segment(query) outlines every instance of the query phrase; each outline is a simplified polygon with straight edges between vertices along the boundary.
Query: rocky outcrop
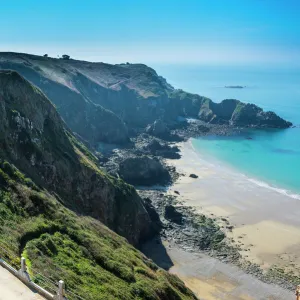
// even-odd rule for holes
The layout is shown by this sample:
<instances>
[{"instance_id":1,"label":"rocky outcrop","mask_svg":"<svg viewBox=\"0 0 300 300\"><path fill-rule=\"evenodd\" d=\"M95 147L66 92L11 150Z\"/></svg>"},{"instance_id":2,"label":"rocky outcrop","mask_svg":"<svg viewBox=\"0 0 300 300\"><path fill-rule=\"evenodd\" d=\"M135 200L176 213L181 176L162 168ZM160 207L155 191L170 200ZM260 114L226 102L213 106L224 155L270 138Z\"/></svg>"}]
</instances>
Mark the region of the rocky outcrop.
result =
<instances>
[{"instance_id":1,"label":"rocky outcrop","mask_svg":"<svg viewBox=\"0 0 300 300\"><path fill-rule=\"evenodd\" d=\"M284 120L278 116L273 112L265 112L260 108L254 104L244 103L234 99L227 99L219 103L215 103L210 100L207 100L203 103L199 112L199 118L204 121L215 124L225 124L237 126L251 127L270 128L288 128L293 124Z\"/></svg>"},{"instance_id":2,"label":"rocky outcrop","mask_svg":"<svg viewBox=\"0 0 300 300\"><path fill-rule=\"evenodd\" d=\"M166 168L158 159L147 156L139 156L135 157L130 157L123 160L119 165L119 173L120 177L130 184L137 185L144 185L149 186L159 184L163 185L168 184L171 180L171 176Z\"/></svg>"},{"instance_id":3,"label":"rocky outcrop","mask_svg":"<svg viewBox=\"0 0 300 300\"><path fill-rule=\"evenodd\" d=\"M134 188L120 180L109 176L97 167L97 160L84 145L79 142L65 126L55 108L40 90L32 85L17 73L12 71L0 71L0 156L16 165L22 171L26 174L38 185L59 196L63 204L81 214L89 215L99 220L135 244L142 238L146 238L152 231L150 218Z\"/></svg>"},{"instance_id":4,"label":"rocky outcrop","mask_svg":"<svg viewBox=\"0 0 300 300\"><path fill-rule=\"evenodd\" d=\"M144 201L144 205L149 215L151 220L154 227L158 234L161 229L162 229L163 225L160 219L160 217L152 203L151 199L149 198L144 198L143 201Z\"/></svg>"},{"instance_id":5,"label":"rocky outcrop","mask_svg":"<svg viewBox=\"0 0 300 300\"><path fill-rule=\"evenodd\" d=\"M164 122L160 119L158 121L157 119L154 123L147 126L146 131L149 134L162 138L168 138L170 134L170 130Z\"/></svg>"},{"instance_id":6,"label":"rocky outcrop","mask_svg":"<svg viewBox=\"0 0 300 300\"><path fill-rule=\"evenodd\" d=\"M178 147L176 146L171 146L167 143L163 141L143 134L143 135L139 136L136 143L135 144L137 151L143 154L158 156L160 156L164 158L174 159L178 159L181 157L179 153L180 151Z\"/></svg>"},{"instance_id":7,"label":"rocky outcrop","mask_svg":"<svg viewBox=\"0 0 300 300\"><path fill-rule=\"evenodd\" d=\"M185 92L171 86L152 69L142 64L124 64L114 65L81 61L56 59L18 53L0 53L0 69L9 69L16 70L32 83L40 88L56 106L59 112L71 130L96 147L99 142L126 144L129 140L129 134L140 129L147 129L148 133L161 138L174 140L174 136L170 135L170 128L177 124L179 117L200 119L211 124L220 124L238 126L246 126L286 128L292 124L269 112L264 112L257 106L243 103L237 100L225 100L220 103L216 103L205 97ZM193 126L193 131L198 129ZM193 125L187 123L188 127Z\"/></svg>"},{"instance_id":8,"label":"rocky outcrop","mask_svg":"<svg viewBox=\"0 0 300 300\"><path fill-rule=\"evenodd\" d=\"M181 225L183 217L182 213L178 212L174 206L172 205L166 205L165 209L164 218L172 222L174 222Z\"/></svg>"},{"instance_id":9,"label":"rocky outcrop","mask_svg":"<svg viewBox=\"0 0 300 300\"><path fill-rule=\"evenodd\" d=\"M277 115L273 112L269 111L265 112L257 106L253 104L246 104L239 102L236 107L231 117L230 122L232 125L239 126L249 126L263 128L287 128L293 125L292 123L284 120Z\"/></svg>"}]
</instances>

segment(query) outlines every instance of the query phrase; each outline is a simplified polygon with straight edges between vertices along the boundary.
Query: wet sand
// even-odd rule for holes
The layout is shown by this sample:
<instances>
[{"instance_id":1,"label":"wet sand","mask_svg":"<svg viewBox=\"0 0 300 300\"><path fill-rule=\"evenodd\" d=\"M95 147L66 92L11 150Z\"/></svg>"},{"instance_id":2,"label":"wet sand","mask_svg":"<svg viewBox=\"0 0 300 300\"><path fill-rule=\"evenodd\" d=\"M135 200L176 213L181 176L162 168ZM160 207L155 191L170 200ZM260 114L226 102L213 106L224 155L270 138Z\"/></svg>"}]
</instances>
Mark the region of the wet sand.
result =
<instances>
[{"instance_id":1,"label":"wet sand","mask_svg":"<svg viewBox=\"0 0 300 300\"><path fill-rule=\"evenodd\" d=\"M232 300L283 300L294 299L293 293L285 290L275 285L265 284L254 277L245 273L238 268L221 262L204 254L200 254L190 253L179 249L174 246L170 247L166 244L166 248L169 255L174 264L170 271L180 277L185 283L196 295L200 300L217 300L221 299Z\"/></svg>"},{"instance_id":2,"label":"wet sand","mask_svg":"<svg viewBox=\"0 0 300 300\"><path fill-rule=\"evenodd\" d=\"M200 300L285 300L294 299L294 293L286 290L276 285L264 283L253 276L246 273L237 267L222 262L203 253L192 253L179 247L171 241L162 240L162 243L158 243L156 238L146 242L143 246L142 250L147 256L151 258L159 265L169 270L170 273L176 274L179 278L185 282L186 286L190 288Z\"/></svg>"},{"instance_id":3,"label":"wet sand","mask_svg":"<svg viewBox=\"0 0 300 300\"><path fill-rule=\"evenodd\" d=\"M178 172L184 174L173 186L169 188L168 193L174 194L174 190L180 192L179 198L186 205L195 207L198 211L216 219L223 228L229 238L233 238L235 244L241 247L240 253L249 261L259 264L264 269L268 269L271 265L276 265L286 270L291 270L296 273L300 273L300 200L279 192L275 189L265 187L264 185L218 162L211 161L203 157L194 151L191 142L178 144L182 152L182 158L178 160L168 160L169 164L176 166ZM188 278L191 289L195 284L195 279ZM197 179L189 178L190 173L198 175ZM233 225L233 229L227 229L228 224Z\"/></svg>"}]
</instances>

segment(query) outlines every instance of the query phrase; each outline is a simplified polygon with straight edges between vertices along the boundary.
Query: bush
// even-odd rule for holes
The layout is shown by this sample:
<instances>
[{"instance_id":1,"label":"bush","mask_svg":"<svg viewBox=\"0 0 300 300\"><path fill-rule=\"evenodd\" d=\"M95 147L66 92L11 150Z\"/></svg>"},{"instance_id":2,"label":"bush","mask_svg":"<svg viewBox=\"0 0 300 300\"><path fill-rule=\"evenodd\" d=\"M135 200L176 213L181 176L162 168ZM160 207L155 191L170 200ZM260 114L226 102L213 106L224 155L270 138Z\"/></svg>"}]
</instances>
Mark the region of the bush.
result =
<instances>
[{"instance_id":1,"label":"bush","mask_svg":"<svg viewBox=\"0 0 300 300\"><path fill-rule=\"evenodd\" d=\"M65 54L63 54L62 57L63 60L69 60L70 58L70 56Z\"/></svg>"}]
</instances>

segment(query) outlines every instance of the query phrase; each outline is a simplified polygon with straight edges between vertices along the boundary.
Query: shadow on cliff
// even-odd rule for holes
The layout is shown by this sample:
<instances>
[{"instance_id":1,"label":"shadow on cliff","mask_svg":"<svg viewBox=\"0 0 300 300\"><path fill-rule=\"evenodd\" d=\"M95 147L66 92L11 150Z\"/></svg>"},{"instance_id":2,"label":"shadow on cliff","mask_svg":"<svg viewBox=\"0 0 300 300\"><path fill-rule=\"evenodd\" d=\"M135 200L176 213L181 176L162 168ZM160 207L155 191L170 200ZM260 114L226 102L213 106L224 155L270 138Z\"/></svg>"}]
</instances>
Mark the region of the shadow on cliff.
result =
<instances>
[{"instance_id":1,"label":"shadow on cliff","mask_svg":"<svg viewBox=\"0 0 300 300\"><path fill-rule=\"evenodd\" d=\"M166 249L162 242L161 237L157 236L152 239L146 242L141 245L140 249L148 258L152 259L154 263L155 263L160 267L166 270L168 270L174 265L171 259L168 254Z\"/></svg>"}]
</instances>

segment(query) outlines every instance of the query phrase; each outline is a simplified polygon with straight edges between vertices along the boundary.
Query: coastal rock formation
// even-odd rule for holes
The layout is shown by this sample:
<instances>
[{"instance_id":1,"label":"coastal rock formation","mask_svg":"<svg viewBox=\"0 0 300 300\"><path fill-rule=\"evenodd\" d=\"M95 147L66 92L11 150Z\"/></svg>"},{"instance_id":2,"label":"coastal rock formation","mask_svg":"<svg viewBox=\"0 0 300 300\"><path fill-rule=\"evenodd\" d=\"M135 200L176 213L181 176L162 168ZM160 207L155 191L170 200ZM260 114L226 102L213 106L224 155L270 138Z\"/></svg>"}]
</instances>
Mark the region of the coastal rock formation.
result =
<instances>
[{"instance_id":1,"label":"coastal rock formation","mask_svg":"<svg viewBox=\"0 0 300 300\"><path fill-rule=\"evenodd\" d=\"M164 122L160 119L158 120L157 120L152 124L147 127L146 130L147 133L161 138L168 138L170 134L170 130Z\"/></svg>"},{"instance_id":2,"label":"coastal rock formation","mask_svg":"<svg viewBox=\"0 0 300 300\"><path fill-rule=\"evenodd\" d=\"M151 233L151 222L142 202L133 187L120 180L112 178L107 175L97 167L97 160L84 145L77 141L70 131L68 130L53 106L40 90L36 88L14 71L0 71L0 142L1 146L0 155L13 163L31 178L37 184L55 193L61 197L61 201L68 207L74 210L94 217L100 220L109 227L125 237L134 244Z\"/></svg>"},{"instance_id":3,"label":"coastal rock formation","mask_svg":"<svg viewBox=\"0 0 300 300\"><path fill-rule=\"evenodd\" d=\"M28 271L34 274L32 278L47 290L52 287L51 283L63 278L68 288L81 298L98 300L103 299L197 299L190 290L176 277L160 269L150 260L121 237L107 227L103 223L127 238L131 243L135 244L148 237L150 233L160 229L160 221L150 201L142 201L132 186L110 176L98 168L96 159L91 152L72 135L50 102L40 90L36 88L14 71L0 71L0 212L1 216L0 257L11 263L15 267L19 267L19 262L15 259L22 253L26 253ZM51 282L45 282L40 280L39 273L51 275ZM3 248L10 249L2 253Z\"/></svg>"},{"instance_id":4,"label":"coastal rock formation","mask_svg":"<svg viewBox=\"0 0 300 300\"><path fill-rule=\"evenodd\" d=\"M163 78L152 69L142 64L123 64L113 65L102 63L94 63L70 59L66 60L18 53L0 53L0 69L9 69L16 70L32 83L41 89L54 104L69 128L95 147L100 142L123 144L129 143L129 134L147 128L148 132L156 136L169 139L169 129L177 126L179 117L200 119L211 124L223 124L235 126L245 126L285 128L292 125L271 112L264 112L257 106L243 103L237 100L225 100L220 103L216 103L205 97L185 92L174 88ZM191 123L185 123L189 127Z\"/></svg>"},{"instance_id":5,"label":"coastal rock formation","mask_svg":"<svg viewBox=\"0 0 300 300\"><path fill-rule=\"evenodd\" d=\"M224 86L225 88L238 89L246 88L246 86L236 85L231 85L229 86Z\"/></svg>"},{"instance_id":6,"label":"coastal rock formation","mask_svg":"<svg viewBox=\"0 0 300 300\"><path fill-rule=\"evenodd\" d=\"M183 216L180 212L179 213L173 205L166 205L165 210L164 217L168 220L172 222L174 222L181 225Z\"/></svg>"},{"instance_id":7,"label":"coastal rock formation","mask_svg":"<svg viewBox=\"0 0 300 300\"><path fill-rule=\"evenodd\" d=\"M148 136L143 135L138 138L138 139L135 145L135 146L137 150L144 154L148 154L156 156L160 156L164 158L174 159L178 159L181 157L179 153L180 151L178 147L176 146L171 146L169 145L165 142L161 140L155 139L157 138L152 138Z\"/></svg>"},{"instance_id":8,"label":"coastal rock formation","mask_svg":"<svg viewBox=\"0 0 300 300\"><path fill-rule=\"evenodd\" d=\"M169 183L171 181L171 177L168 171L164 166L158 159L147 156L140 156L136 157L129 157L122 161L119 165L119 173L120 177L130 184L152 186L150 185L160 184L164 185Z\"/></svg>"},{"instance_id":9,"label":"coastal rock formation","mask_svg":"<svg viewBox=\"0 0 300 300\"><path fill-rule=\"evenodd\" d=\"M288 128L293 124L284 120L278 116L273 112L265 112L260 108L254 104L244 103L234 99L226 99L219 103L215 103L210 100L207 100L203 103L199 112L199 118L204 121L215 124L226 124L236 126L253 127L266 128L264 127L273 128Z\"/></svg>"},{"instance_id":10,"label":"coastal rock formation","mask_svg":"<svg viewBox=\"0 0 300 300\"><path fill-rule=\"evenodd\" d=\"M278 116L273 112L269 111L265 112L260 108L253 104L246 104L239 102L232 115L230 121L231 124L238 126L249 126L263 128L265 127L270 128L286 128L292 126L292 123L288 122L284 120Z\"/></svg>"}]
</instances>

